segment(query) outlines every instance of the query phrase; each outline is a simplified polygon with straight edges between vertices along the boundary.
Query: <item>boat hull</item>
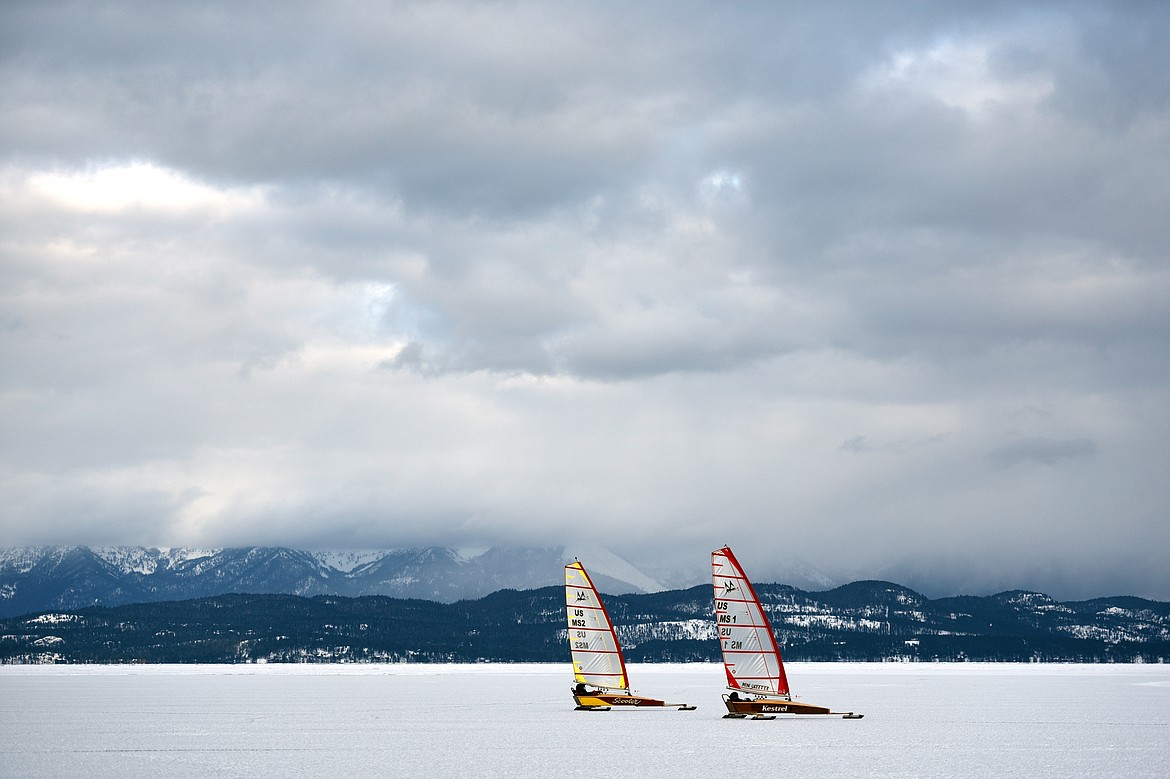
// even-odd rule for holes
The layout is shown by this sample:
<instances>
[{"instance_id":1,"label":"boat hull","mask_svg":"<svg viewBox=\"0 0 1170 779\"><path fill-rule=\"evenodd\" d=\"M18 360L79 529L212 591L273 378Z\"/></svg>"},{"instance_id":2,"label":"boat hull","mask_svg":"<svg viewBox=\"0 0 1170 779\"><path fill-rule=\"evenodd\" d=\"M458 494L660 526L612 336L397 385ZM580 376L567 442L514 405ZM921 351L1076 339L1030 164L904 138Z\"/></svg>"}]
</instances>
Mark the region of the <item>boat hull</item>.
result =
<instances>
[{"instance_id":1,"label":"boat hull","mask_svg":"<svg viewBox=\"0 0 1170 779\"><path fill-rule=\"evenodd\" d=\"M662 707L667 704L662 700L633 695L598 693L591 693L582 695L574 694L574 699L579 708L590 709L629 708L649 708Z\"/></svg>"},{"instance_id":2,"label":"boat hull","mask_svg":"<svg viewBox=\"0 0 1170 779\"><path fill-rule=\"evenodd\" d=\"M730 716L740 717L755 716L794 715L826 715L832 713L829 708L801 702L775 698L759 698L751 700L732 700L725 696L724 700Z\"/></svg>"}]
</instances>

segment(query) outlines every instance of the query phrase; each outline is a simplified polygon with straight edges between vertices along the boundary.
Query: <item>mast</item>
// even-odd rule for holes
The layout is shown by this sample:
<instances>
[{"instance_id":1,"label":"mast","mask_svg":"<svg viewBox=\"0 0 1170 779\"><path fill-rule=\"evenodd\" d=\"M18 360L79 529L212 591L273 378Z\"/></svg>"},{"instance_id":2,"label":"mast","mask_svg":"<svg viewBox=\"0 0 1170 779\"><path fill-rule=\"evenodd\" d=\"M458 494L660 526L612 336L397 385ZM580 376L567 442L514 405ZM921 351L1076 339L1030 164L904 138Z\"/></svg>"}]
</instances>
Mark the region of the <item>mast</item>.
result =
<instances>
[{"instance_id":1,"label":"mast","mask_svg":"<svg viewBox=\"0 0 1170 779\"><path fill-rule=\"evenodd\" d=\"M760 694L789 697L789 688L777 642L756 593L730 548L726 546L712 553L712 573L716 618L726 674L729 688Z\"/></svg>"},{"instance_id":2,"label":"mast","mask_svg":"<svg viewBox=\"0 0 1170 779\"><path fill-rule=\"evenodd\" d=\"M566 605L568 625L568 636L572 657L575 680L597 688L630 691L624 659L611 621L598 592L581 563L576 561L565 566Z\"/></svg>"}]
</instances>

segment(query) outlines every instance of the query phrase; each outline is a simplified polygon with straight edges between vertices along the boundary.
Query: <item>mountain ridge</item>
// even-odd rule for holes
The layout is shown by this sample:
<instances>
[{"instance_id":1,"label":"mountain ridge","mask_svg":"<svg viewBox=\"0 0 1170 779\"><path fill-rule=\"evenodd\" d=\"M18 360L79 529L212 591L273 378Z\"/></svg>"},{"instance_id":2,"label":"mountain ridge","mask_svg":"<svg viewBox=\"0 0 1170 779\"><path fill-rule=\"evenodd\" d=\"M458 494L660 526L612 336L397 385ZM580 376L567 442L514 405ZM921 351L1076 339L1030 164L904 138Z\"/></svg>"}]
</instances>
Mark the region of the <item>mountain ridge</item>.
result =
<instances>
[{"instance_id":1,"label":"mountain ridge","mask_svg":"<svg viewBox=\"0 0 1170 779\"><path fill-rule=\"evenodd\" d=\"M591 553L591 572L599 588L615 594L661 590L665 587L616 554L599 547L571 550L565 547L489 548L471 556L446 547L417 547L381 550L315 551L263 546L212 548L46 546L0 548L0 617L50 609L188 599L232 593L359 596L374 595L448 602L483 596L502 588L529 589L560 583L561 567L578 553Z\"/></svg>"},{"instance_id":2,"label":"mountain ridge","mask_svg":"<svg viewBox=\"0 0 1170 779\"><path fill-rule=\"evenodd\" d=\"M166 601L44 612L0 619L0 663L503 662L566 662L568 657L563 586L527 590L503 589L481 598L450 603L376 596L359 597L234 594L180 601ZM871 579L816 593L784 585L762 584L755 586L786 660L925 661L1170 662L1170 604L1129 596L1057 603L1044 594L1017 590L994 595L931 599L894 583ZM680 590L608 596L604 599L628 661L649 662L715 661L720 657L710 584Z\"/></svg>"}]
</instances>

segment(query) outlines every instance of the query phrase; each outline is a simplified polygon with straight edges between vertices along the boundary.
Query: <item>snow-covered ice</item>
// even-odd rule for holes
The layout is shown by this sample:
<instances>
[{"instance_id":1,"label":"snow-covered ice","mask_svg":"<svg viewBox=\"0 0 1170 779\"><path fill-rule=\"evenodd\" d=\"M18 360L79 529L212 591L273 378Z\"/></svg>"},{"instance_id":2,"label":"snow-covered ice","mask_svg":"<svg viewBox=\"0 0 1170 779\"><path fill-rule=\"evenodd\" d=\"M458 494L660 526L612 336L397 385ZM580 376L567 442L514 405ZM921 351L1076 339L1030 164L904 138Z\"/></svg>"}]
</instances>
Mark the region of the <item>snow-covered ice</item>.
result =
<instances>
[{"instance_id":1,"label":"snow-covered ice","mask_svg":"<svg viewBox=\"0 0 1170 779\"><path fill-rule=\"evenodd\" d=\"M698 711L573 712L568 665L6 666L0 667L0 776L92 776L672 776L781 773L802 776L1145 776L1170 777L1170 665L848 664L789 664L789 679L801 699L867 715L855 721L832 719L721 720L722 667L717 665L632 665L631 678L642 693L699 705Z\"/></svg>"}]
</instances>

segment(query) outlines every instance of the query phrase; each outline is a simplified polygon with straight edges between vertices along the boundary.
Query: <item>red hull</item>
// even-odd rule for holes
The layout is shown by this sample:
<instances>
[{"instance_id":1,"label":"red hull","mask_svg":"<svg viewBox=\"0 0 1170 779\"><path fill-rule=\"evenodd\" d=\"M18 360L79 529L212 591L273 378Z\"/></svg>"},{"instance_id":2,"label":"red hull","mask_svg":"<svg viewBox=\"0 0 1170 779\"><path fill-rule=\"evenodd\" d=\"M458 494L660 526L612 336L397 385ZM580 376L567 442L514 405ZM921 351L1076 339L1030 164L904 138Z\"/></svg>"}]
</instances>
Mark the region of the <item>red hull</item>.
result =
<instances>
[{"instance_id":1,"label":"red hull","mask_svg":"<svg viewBox=\"0 0 1170 779\"><path fill-rule=\"evenodd\" d=\"M725 695L724 700L730 715L740 717L750 716L795 715L824 715L832 713L829 708L790 700L765 698L750 700L732 700Z\"/></svg>"}]
</instances>

